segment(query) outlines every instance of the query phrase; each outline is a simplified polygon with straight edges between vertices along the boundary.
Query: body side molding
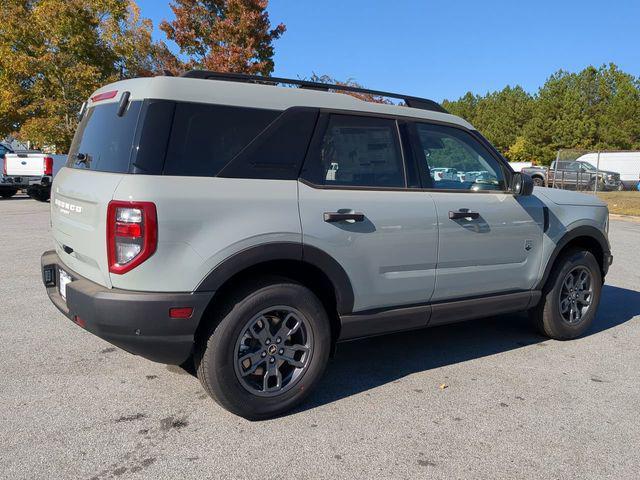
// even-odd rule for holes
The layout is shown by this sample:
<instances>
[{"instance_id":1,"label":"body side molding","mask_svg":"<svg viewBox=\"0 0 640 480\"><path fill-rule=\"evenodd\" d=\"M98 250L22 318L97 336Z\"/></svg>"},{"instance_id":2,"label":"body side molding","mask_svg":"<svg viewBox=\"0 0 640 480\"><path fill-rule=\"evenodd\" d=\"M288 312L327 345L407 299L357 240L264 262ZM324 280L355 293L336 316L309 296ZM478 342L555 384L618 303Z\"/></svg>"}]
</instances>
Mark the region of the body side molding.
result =
<instances>
[{"instance_id":1,"label":"body side molding","mask_svg":"<svg viewBox=\"0 0 640 480\"><path fill-rule=\"evenodd\" d=\"M541 291L547 281L557 257L560 252L568 243L577 238L582 237L590 237L597 241L603 252L603 258L597 259L601 264L603 268L603 280L609 268L610 247L608 241L601 231L595 227L587 225L583 225L575 228L565 233L557 243L546 264L543 276L534 288Z\"/></svg>"},{"instance_id":2,"label":"body side molding","mask_svg":"<svg viewBox=\"0 0 640 480\"><path fill-rule=\"evenodd\" d=\"M342 328L338 341L346 341L378 335L452 323L495 315L523 311L536 306L541 297L541 291L521 291L487 296L453 300L435 303L366 311L347 315L340 315Z\"/></svg>"},{"instance_id":3,"label":"body side molding","mask_svg":"<svg viewBox=\"0 0 640 480\"><path fill-rule=\"evenodd\" d=\"M194 292L209 292L218 290L227 280L246 269L262 263L281 260L286 261L296 261L314 266L326 275L333 285L339 314L347 314L353 310L354 296L352 285L346 273L336 260L325 252L315 247L294 242L271 242L244 249L231 256L216 266L201 282Z\"/></svg>"}]
</instances>

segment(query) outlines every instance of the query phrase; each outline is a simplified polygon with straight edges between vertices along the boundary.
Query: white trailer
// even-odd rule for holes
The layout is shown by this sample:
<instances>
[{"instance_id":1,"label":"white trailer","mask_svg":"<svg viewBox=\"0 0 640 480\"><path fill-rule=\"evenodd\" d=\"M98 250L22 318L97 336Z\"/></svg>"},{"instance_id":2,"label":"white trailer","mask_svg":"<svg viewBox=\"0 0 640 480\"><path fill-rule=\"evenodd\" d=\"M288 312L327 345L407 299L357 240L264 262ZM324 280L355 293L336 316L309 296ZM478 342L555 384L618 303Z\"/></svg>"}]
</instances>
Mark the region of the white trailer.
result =
<instances>
[{"instance_id":1,"label":"white trailer","mask_svg":"<svg viewBox=\"0 0 640 480\"><path fill-rule=\"evenodd\" d=\"M598 152L585 154L578 158L577 161L585 161L601 170L605 170L619 173L621 180L625 186L625 189L635 189L640 179L640 151L626 151L622 152L600 152L600 157L598 162Z\"/></svg>"}]
</instances>

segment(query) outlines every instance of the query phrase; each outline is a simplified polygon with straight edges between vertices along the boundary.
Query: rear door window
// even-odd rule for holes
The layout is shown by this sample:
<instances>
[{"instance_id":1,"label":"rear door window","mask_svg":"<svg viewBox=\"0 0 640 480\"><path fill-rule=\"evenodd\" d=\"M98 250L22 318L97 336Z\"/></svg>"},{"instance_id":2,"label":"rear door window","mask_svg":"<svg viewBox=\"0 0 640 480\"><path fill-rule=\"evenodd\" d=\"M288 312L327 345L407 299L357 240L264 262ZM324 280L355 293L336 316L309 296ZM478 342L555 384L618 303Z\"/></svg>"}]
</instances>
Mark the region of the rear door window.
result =
<instances>
[{"instance_id":1,"label":"rear door window","mask_svg":"<svg viewBox=\"0 0 640 480\"><path fill-rule=\"evenodd\" d=\"M117 115L118 102L94 106L88 110L79 124L69 151L67 167L117 173L128 173L131 158L135 133L142 102L133 100L129 105L126 111L121 117Z\"/></svg>"},{"instance_id":2,"label":"rear door window","mask_svg":"<svg viewBox=\"0 0 640 480\"><path fill-rule=\"evenodd\" d=\"M331 114L319 144L311 153L305 165L303 177L318 185L333 186L346 186L388 188L405 188L405 173L395 120L389 119L338 114Z\"/></svg>"},{"instance_id":3,"label":"rear door window","mask_svg":"<svg viewBox=\"0 0 640 480\"><path fill-rule=\"evenodd\" d=\"M235 156L267 127L281 112L271 110L180 102L176 104L172 129L168 145L164 168L164 175L199 176L215 176Z\"/></svg>"}]
</instances>

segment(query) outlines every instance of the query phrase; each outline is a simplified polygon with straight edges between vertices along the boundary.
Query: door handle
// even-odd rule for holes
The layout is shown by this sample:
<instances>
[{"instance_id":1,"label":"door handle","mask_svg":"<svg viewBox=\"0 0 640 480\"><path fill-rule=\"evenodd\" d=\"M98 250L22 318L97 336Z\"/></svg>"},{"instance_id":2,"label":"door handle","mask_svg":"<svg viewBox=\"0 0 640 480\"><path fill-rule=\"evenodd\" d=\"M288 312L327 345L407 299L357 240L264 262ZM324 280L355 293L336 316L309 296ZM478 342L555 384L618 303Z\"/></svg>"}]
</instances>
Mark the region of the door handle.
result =
<instances>
[{"instance_id":1,"label":"door handle","mask_svg":"<svg viewBox=\"0 0 640 480\"><path fill-rule=\"evenodd\" d=\"M460 209L457 211L449 211L449 219L453 220L460 219L476 219L481 215L477 212L470 211L469 209Z\"/></svg>"},{"instance_id":2,"label":"door handle","mask_svg":"<svg viewBox=\"0 0 640 480\"><path fill-rule=\"evenodd\" d=\"M364 213L349 211L351 212L324 212L324 221L329 223L333 223L343 221L361 222L364 221L365 217Z\"/></svg>"}]
</instances>

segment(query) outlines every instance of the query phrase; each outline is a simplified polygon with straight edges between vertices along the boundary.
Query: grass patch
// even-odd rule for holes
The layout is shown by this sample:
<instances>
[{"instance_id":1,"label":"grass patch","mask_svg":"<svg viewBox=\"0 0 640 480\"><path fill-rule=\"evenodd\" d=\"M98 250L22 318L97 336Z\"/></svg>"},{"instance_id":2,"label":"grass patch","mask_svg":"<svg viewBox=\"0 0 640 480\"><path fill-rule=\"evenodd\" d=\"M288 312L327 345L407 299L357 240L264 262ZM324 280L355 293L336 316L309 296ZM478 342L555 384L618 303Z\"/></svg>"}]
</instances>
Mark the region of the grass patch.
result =
<instances>
[{"instance_id":1,"label":"grass patch","mask_svg":"<svg viewBox=\"0 0 640 480\"><path fill-rule=\"evenodd\" d=\"M624 215L640 216L640 192L636 191L624 191L622 192L598 192L598 197L607 203L610 213Z\"/></svg>"}]
</instances>

